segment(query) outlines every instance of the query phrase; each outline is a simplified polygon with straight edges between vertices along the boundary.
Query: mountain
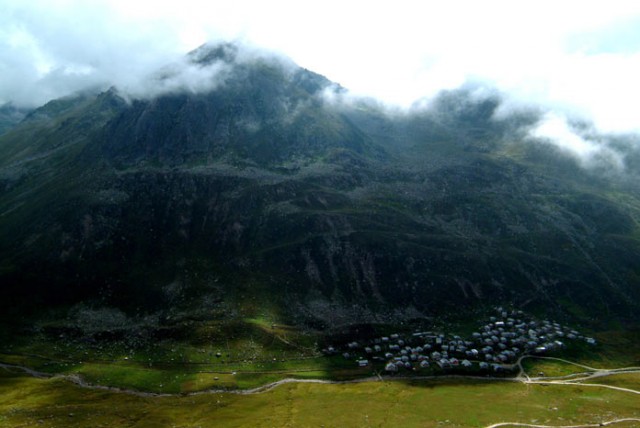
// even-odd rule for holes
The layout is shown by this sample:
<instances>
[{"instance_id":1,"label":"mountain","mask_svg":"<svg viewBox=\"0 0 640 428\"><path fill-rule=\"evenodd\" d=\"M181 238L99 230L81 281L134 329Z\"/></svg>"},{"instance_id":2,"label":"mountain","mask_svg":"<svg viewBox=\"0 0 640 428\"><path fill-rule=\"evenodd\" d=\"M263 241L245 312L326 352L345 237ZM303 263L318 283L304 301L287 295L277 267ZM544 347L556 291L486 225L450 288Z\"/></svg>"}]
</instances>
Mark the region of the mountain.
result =
<instances>
[{"instance_id":1,"label":"mountain","mask_svg":"<svg viewBox=\"0 0 640 428\"><path fill-rule=\"evenodd\" d=\"M0 106L0 135L5 133L24 119L25 116L29 113L30 109L21 108L17 107L11 103L7 103Z\"/></svg>"},{"instance_id":2,"label":"mountain","mask_svg":"<svg viewBox=\"0 0 640 428\"><path fill-rule=\"evenodd\" d=\"M249 51L232 44L201 47L187 56L186 65L205 81L177 84L182 69L169 67L153 77L156 87L167 89L148 96L132 97L116 88L52 101L33 111L0 138L0 285L2 312L7 318L70 307L81 302L99 307L117 307L132 314L186 314L194 319L211 316L223 306L227 315L250 308L268 308L297 323L323 327L347 323L393 321L470 310L502 304L587 321L594 319L636 319L640 298L640 194L634 185L637 169L614 175L586 168L548 142L530 140L529 131L541 118L535 111L495 119L501 101L498 95L477 99L469 88L442 93L429 107L405 113L391 112L368 100L340 100L346 95L338 85L285 59Z\"/></svg>"}]
</instances>

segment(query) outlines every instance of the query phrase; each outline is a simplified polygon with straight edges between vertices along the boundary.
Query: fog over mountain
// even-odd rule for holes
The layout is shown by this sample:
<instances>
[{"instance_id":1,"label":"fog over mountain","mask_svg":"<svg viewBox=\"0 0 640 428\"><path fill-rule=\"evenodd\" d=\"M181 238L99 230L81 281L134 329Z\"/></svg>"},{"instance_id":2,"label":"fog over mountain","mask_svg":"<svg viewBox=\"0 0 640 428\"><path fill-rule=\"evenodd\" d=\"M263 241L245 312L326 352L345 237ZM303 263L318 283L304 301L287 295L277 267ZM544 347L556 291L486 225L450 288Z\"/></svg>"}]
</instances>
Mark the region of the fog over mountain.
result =
<instances>
[{"instance_id":1,"label":"fog over mountain","mask_svg":"<svg viewBox=\"0 0 640 428\"><path fill-rule=\"evenodd\" d=\"M554 121L577 118L592 121L600 132L637 132L640 121L634 103L640 96L636 78L640 73L640 6L635 2L620 1L604 4L541 1L515 5L501 1L476 2L456 1L434 7L404 0L390 5L380 2L327 2L315 5L302 5L282 0L264 4L247 0L209 5L189 0L177 3L102 1L89 3L71 0L53 2L4 0L0 5L0 101L31 107L84 88L117 86L137 95L156 90L147 77L168 64L181 63L184 54L207 41L238 40L282 53L304 67L319 72L358 95L371 96L389 104L406 107L421 99L431 99L440 91L471 83L496 89L507 95L504 109L536 106L553 112ZM176 74L191 82L199 80L195 70L186 68ZM551 132L549 125L539 132ZM202 88L186 86L191 91Z\"/></svg>"}]
</instances>

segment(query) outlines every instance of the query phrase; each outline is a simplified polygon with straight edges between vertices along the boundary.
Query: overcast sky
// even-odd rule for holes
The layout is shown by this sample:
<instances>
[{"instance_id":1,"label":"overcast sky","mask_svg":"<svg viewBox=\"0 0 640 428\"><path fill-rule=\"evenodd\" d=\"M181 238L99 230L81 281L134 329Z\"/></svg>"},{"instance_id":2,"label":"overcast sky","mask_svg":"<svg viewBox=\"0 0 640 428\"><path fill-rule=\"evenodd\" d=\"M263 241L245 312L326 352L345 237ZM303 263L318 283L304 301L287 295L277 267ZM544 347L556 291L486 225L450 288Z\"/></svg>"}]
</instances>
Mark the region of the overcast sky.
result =
<instances>
[{"instance_id":1,"label":"overcast sky","mask_svg":"<svg viewBox=\"0 0 640 428\"><path fill-rule=\"evenodd\" d=\"M430 97L440 89L455 88L469 81L487 84L507 93L512 104L535 103L553 110L555 118L575 114L593 120L602 131L640 131L640 82L640 1L477 1L332 1L237 0L223 1L49 0L0 0L0 102L12 101L22 105L36 105L90 85L111 83L123 87L134 87L151 72L207 41L239 39L286 54L300 65L324 75L357 94L373 96L384 101L405 106L422 97Z\"/></svg>"}]
</instances>

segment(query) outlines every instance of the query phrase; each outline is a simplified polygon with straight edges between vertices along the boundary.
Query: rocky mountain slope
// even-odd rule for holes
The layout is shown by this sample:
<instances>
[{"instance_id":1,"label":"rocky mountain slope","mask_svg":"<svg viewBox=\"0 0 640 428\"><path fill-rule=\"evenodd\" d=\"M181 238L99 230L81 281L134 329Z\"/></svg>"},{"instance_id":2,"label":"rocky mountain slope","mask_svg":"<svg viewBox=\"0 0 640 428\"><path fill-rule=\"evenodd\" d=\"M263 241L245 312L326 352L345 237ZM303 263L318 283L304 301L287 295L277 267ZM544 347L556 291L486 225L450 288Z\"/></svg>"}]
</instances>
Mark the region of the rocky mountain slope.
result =
<instances>
[{"instance_id":1,"label":"rocky mountain slope","mask_svg":"<svg viewBox=\"0 0 640 428\"><path fill-rule=\"evenodd\" d=\"M86 302L94 306L117 307L133 313L167 313L178 308L201 317L220 305L271 305L296 322L320 325L404 319L499 304L582 318L635 318L640 298L640 194L634 186L633 152L625 173L609 174L585 168L544 141L530 141L528 130L541 118L534 111L497 119L493 116L501 101L498 96L476 99L466 89L444 93L429 107L408 113L391 112L366 100L341 100L341 89L321 76L276 57L247 54L235 45L204 46L188 56L189 65L199 70L216 70L207 89L179 88L151 96L132 98L117 89L51 101L0 137L0 289L5 316ZM173 77L170 70L156 76L159 86Z\"/></svg>"},{"instance_id":2,"label":"rocky mountain slope","mask_svg":"<svg viewBox=\"0 0 640 428\"><path fill-rule=\"evenodd\" d=\"M0 135L6 132L23 120L25 116L29 113L29 109L19 108L10 103L0 105Z\"/></svg>"}]
</instances>

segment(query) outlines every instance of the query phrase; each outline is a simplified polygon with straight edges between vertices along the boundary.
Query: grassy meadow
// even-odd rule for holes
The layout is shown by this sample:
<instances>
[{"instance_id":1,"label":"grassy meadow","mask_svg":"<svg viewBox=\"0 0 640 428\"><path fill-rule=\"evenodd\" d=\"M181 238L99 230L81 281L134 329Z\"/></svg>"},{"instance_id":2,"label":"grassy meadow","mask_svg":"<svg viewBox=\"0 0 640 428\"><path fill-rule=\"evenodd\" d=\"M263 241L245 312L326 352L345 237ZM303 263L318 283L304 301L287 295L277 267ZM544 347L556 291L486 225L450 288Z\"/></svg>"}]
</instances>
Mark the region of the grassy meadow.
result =
<instances>
[{"instance_id":1,"label":"grassy meadow","mask_svg":"<svg viewBox=\"0 0 640 428\"><path fill-rule=\"evenodd\" d=\"M0 374L0 427L34 426L49 427L321 427L384 427L393 426L416 427L483 427L497 422L506 421L558 425L599 422L626 417L640 417L637 395L606 389L582 387L578 385L528 385L505 381L463 381L449 380L427 381L392 381L349 384L285 384L263 393L248 395L228 393L207 393L198 395L163 397L144 397L101 390L83 389L61 379L38 379L4 371ZM637 386L638 377L624 380ZM622 427L633 425L618 424Z\"/></svg>"},{"instance_id":2,"label":"grassy meadow","mask_svg":"<svg viewBox=\"0 0 640 428\"><path fill-rule=\"evenodd\" d=\"M287 378L305 379L348 380L374 377L380 366L359 368L341 356L324 357L314 348L319 338L291 327L260 318L248 318L233 327L224 340L204 341L208 330L219 326L205 326L195 329L197 336L191 340L163 339L149 345L132 347L126 340L88 344L74 339L44 336L14 342L0 353L0 362L34 369L48 374L79 375L87 384L139 391L135 394L112 390L81 387L62 377L34 378L17 369L0 367L0 427L375 427L483 427L500 422L515 422L555 426L597 423L623 418L640 418L640 395L611 389L579 385L545 385L525 384L509 380L444 378L434 380L400 379L341 384L287 383L257 394L247 394L242 391ZM600 343L595 348L578 344L553 355L577 363L599 368L640 367L640 343L637 331L593 333ZM582 367L561 361L528 358L522 361L524 368L531 377L543 372L545 377L563 376L586 371ZM591 379L585 382L640 390L640 374L621 373L606 377ZM639 426L628 421L615 427ZM415 374L430 375L438 371L425 370Z\"/></svg>"}]
</instances>

